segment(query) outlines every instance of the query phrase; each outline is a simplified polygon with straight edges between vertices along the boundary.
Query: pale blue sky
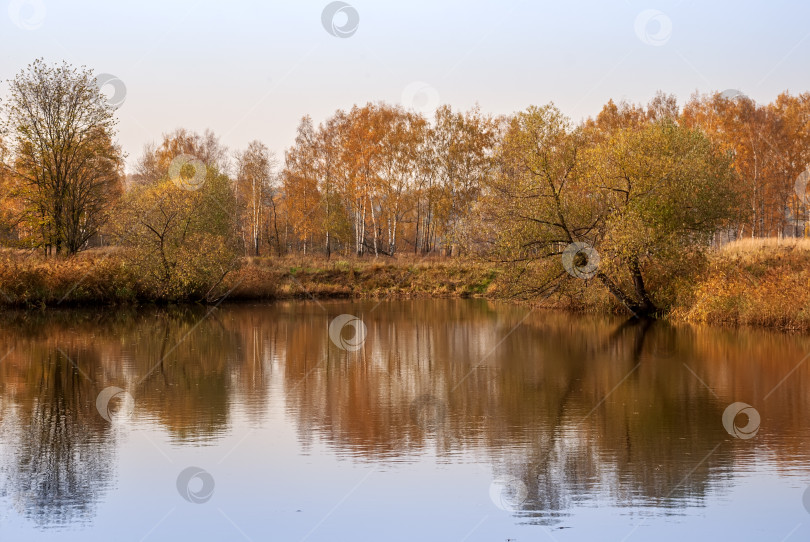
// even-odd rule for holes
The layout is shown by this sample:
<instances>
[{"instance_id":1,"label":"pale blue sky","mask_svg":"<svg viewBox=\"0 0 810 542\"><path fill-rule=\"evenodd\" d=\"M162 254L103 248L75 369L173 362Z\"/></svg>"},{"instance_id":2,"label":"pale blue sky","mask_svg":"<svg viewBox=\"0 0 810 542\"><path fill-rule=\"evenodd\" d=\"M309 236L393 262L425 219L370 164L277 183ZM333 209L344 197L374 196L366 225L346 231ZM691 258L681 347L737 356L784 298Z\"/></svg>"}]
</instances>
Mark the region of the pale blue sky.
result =
<instances>
[{"instance_id":1,"label":"pale blue sky","mask_svg":"<svg viewBox=\"0 0 810 542\"><path fill-rule=\"evenodd\" d=\"M350 38L332 37L322 25L321 14L328 0L309 0L292 2L129 0L33 0L45 8L37 11L30 0L1 0L10 10L0 11L0 78L7 80L37 56L50 61L64 60L118 76L127 86L126 100L119 111L121 141L132 165L144 144L175 128L213 129L231 149L243 148L252 139L262 140L280 156L292 141L299 118L308 113L319 122L336 109L379 99L400 104L415 81L431 85L417 105L439 101L466 109L478 102L485 111L500 114L551 101L576 120L595 114L609 98L646 102L659 88L676 94L682 102L694 91L740 89L758 101L770 101L782 90L810 91L810 5L796 1L664 1L645 0L517 1L349 1L359 15L359 28ZM636 32L637 17L648 9L664 13L646 16L650 23Z\"/></svg>"}]
</instances>

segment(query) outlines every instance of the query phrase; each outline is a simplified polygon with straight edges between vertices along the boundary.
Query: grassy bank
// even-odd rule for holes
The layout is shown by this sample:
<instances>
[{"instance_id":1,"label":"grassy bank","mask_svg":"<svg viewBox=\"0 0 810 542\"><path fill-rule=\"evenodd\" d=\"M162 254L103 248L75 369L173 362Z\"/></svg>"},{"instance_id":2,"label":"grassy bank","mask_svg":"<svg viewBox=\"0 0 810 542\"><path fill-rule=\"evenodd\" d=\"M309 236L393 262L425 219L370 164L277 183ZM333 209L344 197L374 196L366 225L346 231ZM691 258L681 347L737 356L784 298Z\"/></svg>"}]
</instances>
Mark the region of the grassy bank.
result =
<instances>
[{"instance_id":1,"label":"grassy bank","mask_svg":"<svg viewBox=\"0 0 810 542\"><path fill-rule=\"evenodd\" d=\"M676 304L672 312L673 319L701 323L708 323L724 325L747 325L778 328L785 330L810 330L810 240L749 239L732 243L715 252L711 253L708 268L696 278L694 288Z\"/></svg>"},{"instance_id":2,"label":"grassy bank","mask_svg":"<svg viewBox=\"0 0 810 542\"><path fill-rule=\"evenodd\" d=\"M468 297L485 295L497 274L493 268L464 260L409 257L352 259L290 256L282 258L245 258L239 268L228 275L217 291L231 300L267 300L303 298L405 297L431 296L440 297ZM158 297L121 250L90 250L72 258L49 258L27 252L8 250L0 252L0 306L33 307L108 304L150 303Z\"/></svg>"},{"instance_id":3,"label":"grassy bank","mask_svg":"<svg viewBox=\"0 0 810 542\"><path fill-rule=\"evenodd\" d=\"M370 297L376 298L505 296L494 267L469 260L415 257L404 255L396 258L331 258L298 256L245 258L239 269L229 274L218 290L230 300L261 300ZM741 240L709 253L707 265L681 279L669 317L678 321L738 326L743 325L810 331L810 240L773 240ZM74 258L49 258L20 251L0 251L0 306L35 307L109 304L142 304L155 302L156 294L132 266L122 250L87 251ZM622 311L616 301L594 282L570 281L541 304L544 308L604 313Z\"/></svg>"},{"instance_id":4,"label":"grassy bank","mask_svg":"<svg viewBox=\"0 0 810 542\"><path fill-rule=\"evenodd\" d=\"M232 291L229 297L249 299L259 297L283 299L305 297L327 298L332 297L416 297L423 296L446 297L468 297L485 295L497 274L495 269L468 261L444 259L420 259L406 256L394 259L387 258L371 259L345 259L335 258L327 261L322 258L305 259L293 257L281 259L269 258L252 258L244 262L243 267L229 279Z\"/></svg>"}]
</instances>

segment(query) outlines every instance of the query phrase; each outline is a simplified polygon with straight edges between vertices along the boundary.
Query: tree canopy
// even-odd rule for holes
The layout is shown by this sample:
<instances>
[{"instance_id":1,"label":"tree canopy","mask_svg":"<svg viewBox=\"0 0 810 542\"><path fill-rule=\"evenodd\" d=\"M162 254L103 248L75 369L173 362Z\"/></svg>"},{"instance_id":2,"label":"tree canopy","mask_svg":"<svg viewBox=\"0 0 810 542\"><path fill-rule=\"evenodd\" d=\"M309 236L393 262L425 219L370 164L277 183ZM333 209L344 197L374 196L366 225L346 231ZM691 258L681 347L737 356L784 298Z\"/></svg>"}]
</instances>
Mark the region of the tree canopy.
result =
<instances>
[{"instance_id":1,"label":"tree canopy","mask_svg":"<svg viewBox=\"0 0 810 542\"><path fill-rule=\"evenodd\" d=\"M10 81L10 96L4 108L3 128L8 137L11 157L4 167L15 182L13 189L21 204L21 232L30 242L73 254L86 247L88 242L106 222L113 203L122 191L123 156L115 140L115 108L107 102L90 70L73 68L67 64L52 65L38 59Z\"/></svg>"}]
</instances>

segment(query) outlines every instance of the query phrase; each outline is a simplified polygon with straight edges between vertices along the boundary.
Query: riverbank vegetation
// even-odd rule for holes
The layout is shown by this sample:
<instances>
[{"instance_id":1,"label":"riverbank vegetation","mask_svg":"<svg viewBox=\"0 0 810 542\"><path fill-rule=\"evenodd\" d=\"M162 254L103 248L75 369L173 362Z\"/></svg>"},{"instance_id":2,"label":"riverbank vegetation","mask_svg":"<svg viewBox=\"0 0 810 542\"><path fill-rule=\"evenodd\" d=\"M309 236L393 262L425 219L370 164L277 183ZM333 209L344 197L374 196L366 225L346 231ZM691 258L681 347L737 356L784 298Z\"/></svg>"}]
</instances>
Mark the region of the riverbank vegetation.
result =
<instances>
[{"instance_id":1,"label":"riverbank vegetation","mask_svg":"<svg viewBox=\"0 0 810 542\"><path fill-rule=\"evenodd\" d=\"M441 105L432 118L382 102L337 111L318 125L305 115L290 146L279 159L260 140L231 153L210 130L201 134L178 129L145 146L133 172L124 173L125 157L116 142L115 105L108 102L89 70L37 61L9 81L9 95L3 103L0 151L0 289L0 305L38 306L70 303L217 302L226 299L406 295L477 295L526 300L550 306L681 318L698 321L805 327L807 304L799 294L768 308L786 288L802 284L803 244L759 247L761 238L807 237L810 148L810 94L782 94L771 104L759 104L739 93L696 94L681 108L673 96L659 93L645 106L609 101L597 116L576 124L551 103L498 118L475 108L463 113Z\"/></svg>"},{"instance_id":2,"label":"riverbank vegetation","mask_svg":"<svg viewBox=\"0 0 810 542\"><path fill-rule=\"evenodd\" d=\"M228 275L210 301L215 302L226 298L233 301L303 299L357 298L483 297L535 303L546 309L596 313L621 313L625 310L621 303L595 281L568 281L539 300L530 293L517 294L512 280L506 280L504 268L465 258L399 256L395 258L330 258L299 254L280 257L251 257L239 262L238 268ZM666 291L654 282L651 287L670 309L665 315L672 320L735 326L742 325L768 327L791 331L810 331L810 239L748 239L730 243L691 260L678 270L672 270ZM73 257L46 257L38 253L6 249L0 251L0 307L37 308L97 305L148 304L161 300L165 292L152 289L156 284L144 278L120 249L91 249Z\"/></svg>"},{"instance_id":3,"label":"riverbank vegetation","mask_svg":"<svg viewBox=\"0 0 810 542\"><path fill-rule=\"evenodd\" d=\"M696 274L693 287L683 292L683 296L675 305L672 312L674 318L693 322L729 325L746 325L772 327L787 330L810 331L810 239L776 239L758 240L747 239L731 243L711 254L706 266Z\"/></svg>"},{"instance_id":4,"label":"riverbank vegetation","mask_svg":"<svg viewBox=\"0 0 810 542\"><path fill-rule=\"evenodd\" d=\"M494 291L497 269L477 261L451 258L427 258L402 255L393 260L350 257L325 259L321 256L286 255L281 257L250 257L239 261L237 268L226 276L209 295L206 301L233 300L272 300L371 297L468 297L483 296ZM46 257L38 253L0 249L0 306L30 308L109 304L138 304L182 301L187 298L169 298L162 284L145 275L132 257L121 249L91 249L72 257Z\"/></svg>"}]
</instances>

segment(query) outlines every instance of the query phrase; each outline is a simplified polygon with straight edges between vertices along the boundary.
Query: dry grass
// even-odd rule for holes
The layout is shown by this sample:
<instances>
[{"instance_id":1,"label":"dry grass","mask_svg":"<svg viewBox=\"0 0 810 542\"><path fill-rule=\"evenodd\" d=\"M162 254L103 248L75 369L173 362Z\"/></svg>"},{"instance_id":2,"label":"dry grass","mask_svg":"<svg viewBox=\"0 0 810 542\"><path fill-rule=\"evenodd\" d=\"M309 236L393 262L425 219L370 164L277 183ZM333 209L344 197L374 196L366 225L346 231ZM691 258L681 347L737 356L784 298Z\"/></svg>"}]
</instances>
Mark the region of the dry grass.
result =
<instances>
[{"instance_id":1,"label":"dry grass","mask_svg":"<svg viewBox=\"0 0 810 542\"><path fill-rule=\"evenodd\" d=\"M251 258L228 280L234 287L231 297L247 299L260 297L264 298L329 297L414 297L425 296L448 297L467 297L485 294L498 273L494 270L469 261L434 258L422 258L405 255L397 258L348 258L334 257L328 260L322 257Z\"/></svg>"},{"instance_id":2,"label":"dry grass","mask_svg":"<svg viewBox=\"0 0 810 542\"><path fill-rule=\"evenodd\" d=\"M709 267L705 274L698 278L691 294L682 300L672 313L675 318L691 321L730 325L751 325L780 328L786 330L810 330L810 239L749 239L732 243L711 254Z\"/></svg>"},{"instance_id":3,"label":"dry grass","mask_svg":"<svg viewBox=\"0 0 810 542\"><path fill-rule=\"evenodd\" d=\"M60 257L47 258L41 254L17 250L0 250L0 305L28 306L88 303L113 303L133 300L139 295L136 277L118 250L106 249L89 251L72 258Z\"/></svg>"},{"instance_id":4,"label":"dry grass","mask_svg":"<svg viewBox=\"0 0 810 542\"><path fill-rule=\"evenodd\" d=\"M245 258L240 268L228 276L222 289L229 291L228 299L267 299L349 297L468 297L485 294L497 273L493 270L471 262L432 257L426 258L405 255L395 258L331 258L303 256ZM125 251L108 249L88 251L72 258L56 257L47 258L38 253L7 249L0 251L0 306L38 307L60 305L146 303L156 301L159 297L142 278L129 260Z\"/></svg>"},{"instance_id":5,"label":"dry grass","mask_svg":"<svg viewBox=\"0 0 810 542\"><path fill-rule=\"evenodd\" d=\"M752 257L759 258L768 253L800 251L810 252L810 238L776 238L754 239L749 238L738 240L723 246L718 252L729 257Z\"/></svg>"}]
</instances>

